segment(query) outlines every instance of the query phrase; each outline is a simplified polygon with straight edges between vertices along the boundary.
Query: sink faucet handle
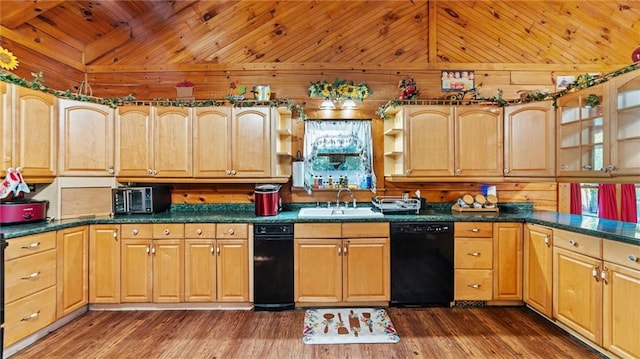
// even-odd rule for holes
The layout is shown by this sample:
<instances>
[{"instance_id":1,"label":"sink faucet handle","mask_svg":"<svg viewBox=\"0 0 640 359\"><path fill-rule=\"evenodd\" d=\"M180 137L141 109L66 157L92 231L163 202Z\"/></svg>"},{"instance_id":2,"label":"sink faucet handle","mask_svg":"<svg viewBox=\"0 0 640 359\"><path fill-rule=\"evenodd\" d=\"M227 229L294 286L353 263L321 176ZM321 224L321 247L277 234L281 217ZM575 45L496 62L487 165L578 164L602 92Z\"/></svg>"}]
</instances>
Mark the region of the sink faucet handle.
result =
<instances>
[{"instance_id":1,"label":"sink faucet handle","mask_svg":"<svg viewBox=\"0 0 640 359\"><path fill-rule=\"evenodd\" d=\"M331 202L329 201L327 201L327 208L330 208L331 206Z\"/></svg>"},{"instance_id":2,"label":"sink faucet handle","mask_svg":"<svg viewBox=\"0 0 640 359\"><path fill-rule=\"evenodd\" d=\"M357 207L357 203L355 198L353 198L353 208L356 208Z\"/></svg>"}]
</instances>

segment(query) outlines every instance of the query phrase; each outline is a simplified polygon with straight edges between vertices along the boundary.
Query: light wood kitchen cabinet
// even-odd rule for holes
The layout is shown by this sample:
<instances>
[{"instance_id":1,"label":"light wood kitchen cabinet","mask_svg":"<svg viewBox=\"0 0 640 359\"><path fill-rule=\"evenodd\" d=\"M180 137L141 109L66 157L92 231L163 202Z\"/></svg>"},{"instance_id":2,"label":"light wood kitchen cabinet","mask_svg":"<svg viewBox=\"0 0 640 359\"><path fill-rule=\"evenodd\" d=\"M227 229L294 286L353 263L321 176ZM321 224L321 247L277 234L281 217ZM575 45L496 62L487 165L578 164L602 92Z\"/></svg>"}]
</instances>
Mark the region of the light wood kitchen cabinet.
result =
<instances>
[{"instance_id":1,"label":"light wood kitchen cabinet","mask_svg":"<svg viewBox=\"0 0 640 359\"><path fill-rule=\"evenodd\" d=\"M121 263L121 302L182 302L184 297L184 224L148 224L136 225L122 224Z\"/></svg>"},{"instance_id":2,"label":"light wood kitchen cabinet","mask_svg":"<svg viewBox=\"0 0 640 359\"><path fill-rule=\"evenodd\" d=\"M171 178L192 177L192 112L191 108L163 107L125 106L119 108L116 118L116 176L121 177L146 177Z\"/></svg>"},{"instance_id":3,"label":"light wood kitchen cabinet","mask_svg":"<svg viewBox=\"0 0 640 359\"><path fill-rule=\"evenodd\" d=\"M456 176L474 177L479 176L503 176L503 121L502 110L497 107L469 106L457 106L455 114L455 144L456 148L455 157L456 166L455 171Z\"/></svg>"},{"instance_id":4,"label":"light wood kitchen cabinet","mask_svg":"<svg viewBox=\"0 0 640 359\"><path fill-rule=\"evenodd\" d=\"M454 300L491 300L493 296L493 224L490 222L455 222L454 227Z\"/></svg>"},{"instance_id":5,"label":"light wood kitchen cabinet","mask_svg":"<svg viewBox=\"0 0 640 359\"><path fill-rule=\"evenodd\" d=\"M185 302L244 302L249 301L248 263L248 242L246 224L219 224L221 231L225 231L223 237L216 240L216 224L185 224Z\"/></svg>"},{"instance_id":6,"label":"light wood kitchen cabinet","mask_svg":"<svg viewBox=\"0 0 640 359\"><path fill-rule=\"evenodd\" d=\"M597 345L602 345L602 283L601 279L602 259L601 240L598 238L561 230L554 230L553 259L553 317Z\"/></svg>"},{"instance_id":7,"label":"light wood kitchen cabinet","mask_svg":"<svg viewBox=\"0 0 640 359\"><path fill-rule=\"evenodd\" d=\"M604 286L603 301L603 347L622 358L640 358L640 308L637 304L637 298L640 298L640 256L640 247L624 243L607 240L603 240L603 254L604 264L602 276Z\"/></svg>"},{"instance_id":8,"label":"light wood kitchen cabinet","mask_svg":"<svg viewBox=\"0 0 640 359\"><path fill-rule=\"evenodd\" d=\"M56 315L57 248L56 232L47 232L11 239L5 253L5 329L4 346L6 347L32 334L57 320Z\"/></svg>"},{"instance_id":9,"label":"light wood kitchen cabinet","mask_svg":"<svg viewBox=\"0 0 640 359\"><path fill-rule=\"evenodd\" d=\"M57 317L60 318L88 304L88 267L89 239L89 230L88 226L80 226L57 231Z\"/></svg>"},{"instance_id":10,"label":"light wood kitchen cabinet","mask_svg":"<svg viewBox=\"0 0 640 359\"><path fill-rule=\"evenodd\" d=\"M504 176L509 177L555 177L555 165L556 141L555 132L556 128L555 121L555 111L551 100L504 107Z\"/></svg>"},{"instance_id":11,"label":"light wood kitchen cabinet","mask_svg":"<svg viewBox=\"0 0 640 359\"><path fill-rule=\"evenodd\" d=\"M218 107L220 108L196 108L194 118L194 161L195 165L194 176L199 177L222 178L257 177L269 177L272 173L272 140L271 109L267 107L235 108Z\"/></svg>"},{"instance_id":12,"label":"light wood kitchen cabinet","mask_svg":"<svg viewBox=\"0 0 640 359\"><path fill-rule=\"evenodd\" d=\"M108 225L90 225L89 232L89 303L120 303L121 244L120 235L120 225Z\"/></svg>"},{"instance_id":13,"label":"light wood kitchen cabinet","mask_svg":"<svg viewBox=\"0 0 640 359\"><path fill-rule=\"evenodd\" d=\"M528 223L525 225L523 257L524 261L523 296L524 302L540 313L550 318L553 317L553 229L535 224Z\"/></svg>"},{"instance_id":14,"label":"light wood kitchen cabinet","mask_svg":"<svg viewBox=\"0 0 640 359\"><path fill-rule=\"evenodd\" d=\"M609 160L610 156L609 129L609 120L606 103L602 102L602 98L609 98L606 83L591 87L560 97L557 101L558 150L557 171L557 176L585 176L596 177L609 176L606 167L610 164ZM590 98L598 98L601 103L597 106L591 106Z\"/></svg>"},{"instance_id":15,"label":"light wood kitchen cabinet","mask_svg":"<svg viewBox=\"0 0 640 359\"><path fill-rule=\"evenodd\" d=\"M295 237L294 255L295 283L294 290L296 303L376 302L388 301L390 297L390 264L389 231L388 223L314 223L312 224L296 224L294 229Z\"/></svg>"},{"instance_id":16,"label":"light wood kitchen cabinet","mask_svg":"<svg viewBox=\"0 0 640 359\"><path fill-rule=\"evenodd\" d=\"M56 98L50 94L15 85L10 85L3 83L0 88L0 104L2 108L2 117L0 117L0 137L4 137L0 143L0 152L2 160L0 167L0 176L5 177L7 168L22 168L22 174L30 183L39 182L52 182L56 174L58 117Z\"/></svg>"},{"instance_id":17,"label":"light wood kitchen cabinet","mask_svg":"<svg viewBox=\"0 0 640 359\"><path fill-rule=\"evenodd\" d=\"M609 117L611 125L610 138L611 145L610 154L610 167L606 167L608 173L614 176L636 175L640 175L640 156L638 156L638 150L640 147L640 97L638 94L640 90L640 71L636 70L614 78L609 83L609 93L607 105L609 109Z\"/></svg>"},{"instance_id":18,"label":"light wood kitchen cabinet","mask_svg":"<svg viewBox=\"0 0 640 359\"><path fill-rule=\"evenodd\" d=\"M505 223L497 222L493 224L493 300L499 301L503 300L508 301L521 301L523 298L522 294L523 258L523 227L522 223Z\"/></svg>"},{"instance_id":19,"label":"light wood kitchen cabinet","mask_svg":"<svg viewBox=\"0 0 640 359\"><path fill-rule=\"evenodd\" d=\"M113 176L115 172L114 167L114 110L104 105L62 99L58 99L59 117L59 155L58 176Z\"/></svg>"}]
</instances>

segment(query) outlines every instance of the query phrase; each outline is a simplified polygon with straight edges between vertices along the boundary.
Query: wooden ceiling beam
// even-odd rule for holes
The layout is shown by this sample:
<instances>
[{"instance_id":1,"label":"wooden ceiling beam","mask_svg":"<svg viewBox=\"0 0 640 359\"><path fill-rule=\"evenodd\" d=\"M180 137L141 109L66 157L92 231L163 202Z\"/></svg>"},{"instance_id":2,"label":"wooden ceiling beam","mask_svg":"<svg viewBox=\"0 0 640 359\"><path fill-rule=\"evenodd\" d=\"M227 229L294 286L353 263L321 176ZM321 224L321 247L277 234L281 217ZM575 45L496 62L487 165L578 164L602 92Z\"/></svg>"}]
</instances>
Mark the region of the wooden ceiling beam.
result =
<instances>
[{"instance_id":1,"label":"wooden ceiling beam","mask_svg":"<svg viewBox=\"0 0 640 359\"><path fill-rule=\"evenodd\" d=\"M59 0L58 1L54 0L40 1L36 0L34 1L2 1L0 4L0 12L2 15L2 26L11 29L15 29L24 24L41 15L48 10L55 7L64 2Z\"/></svg>"},{"instance_id":2,"label":"wooden ceiling beam","mask_svg":"<svg viewBox=\"0 0 640 359\"><path fill-rule=\"evenodd\" d=\"M44 56L48 57L54 61L62 63L75 69L84 72L86 71L82 58L77 58L69 57L67 51L58 51L55 49L69 49L68 45L54 39L49 39L46 44L36 42L1 25L0 26L0 32L2 36Z\"/></svg>"},{"instance_id":3,"label":"wooden ceiling beam","mask_svg":"<svg viewBox=\"0 0 640 359\"><path fill-rule=\"evenodd\" d=\"M137 37L139 38L147 36L152 42L155 35L153 32L156 26L166 23L168 19L178 14L183 10L193 4L193 1L177 1L173 2L156 2L154 6L154 10L146 13L142 16L132 20L128 27L119 27L115 29L99 39L90 43L85 46L85 64L90 64Z\"/></svg>"}]
</instances>

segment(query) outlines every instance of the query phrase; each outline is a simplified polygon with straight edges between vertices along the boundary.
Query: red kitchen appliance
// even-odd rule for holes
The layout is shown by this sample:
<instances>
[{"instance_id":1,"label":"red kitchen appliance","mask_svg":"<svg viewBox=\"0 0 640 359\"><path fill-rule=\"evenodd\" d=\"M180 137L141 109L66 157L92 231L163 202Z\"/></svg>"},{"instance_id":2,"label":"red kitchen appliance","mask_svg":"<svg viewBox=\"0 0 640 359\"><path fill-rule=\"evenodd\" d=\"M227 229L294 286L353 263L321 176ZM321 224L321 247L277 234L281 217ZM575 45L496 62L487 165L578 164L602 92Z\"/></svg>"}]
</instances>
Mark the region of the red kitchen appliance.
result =
<instances>
[{"instance_id":1,"label":"red kitchen appliance","mask_svg":"<svg viewBox=\"0 0 640 359\"><path fill-rule=\"evenodd\" d=\"M7 224L13 224L33 222L40 221L46 219L47 208L49 201L27 200L20 200L14 200L0 203L0 224L6 225Z\"/></svg>"},{"instance_id":2,"label":"red kitchen appliance","mask_svg":"<svg viewBox=\"0 0 640 359\"><path fill-rule=\"evenodd\" d=\"M256 186L254 191L255 197L255 216L275 216L280 212L282 203L280 193L281 185L267 184Z\"/></svg>"}]
</instances>

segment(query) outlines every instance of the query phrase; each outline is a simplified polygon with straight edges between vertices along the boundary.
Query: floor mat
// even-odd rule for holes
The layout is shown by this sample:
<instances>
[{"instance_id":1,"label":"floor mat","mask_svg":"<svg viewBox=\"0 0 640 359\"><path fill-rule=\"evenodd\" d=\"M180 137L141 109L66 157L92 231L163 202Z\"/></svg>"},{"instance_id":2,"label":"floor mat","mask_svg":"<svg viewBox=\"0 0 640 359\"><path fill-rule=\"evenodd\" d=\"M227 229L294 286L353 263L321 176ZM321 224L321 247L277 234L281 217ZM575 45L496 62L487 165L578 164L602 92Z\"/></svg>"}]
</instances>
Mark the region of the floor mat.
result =
<instances>
[{"instance_id":1,"label":"floor mat","mask_svg":"<svg viewBox=\"0 0 640 359\"><path fill-rule=\"evenodd\" d=\"M305 315L302 341L306 344L334 344L357 343L397 343L400 339L385 309L361 308L332 308L330 309L312 309L306 310Z\"/></svg>"}]
</instances>

